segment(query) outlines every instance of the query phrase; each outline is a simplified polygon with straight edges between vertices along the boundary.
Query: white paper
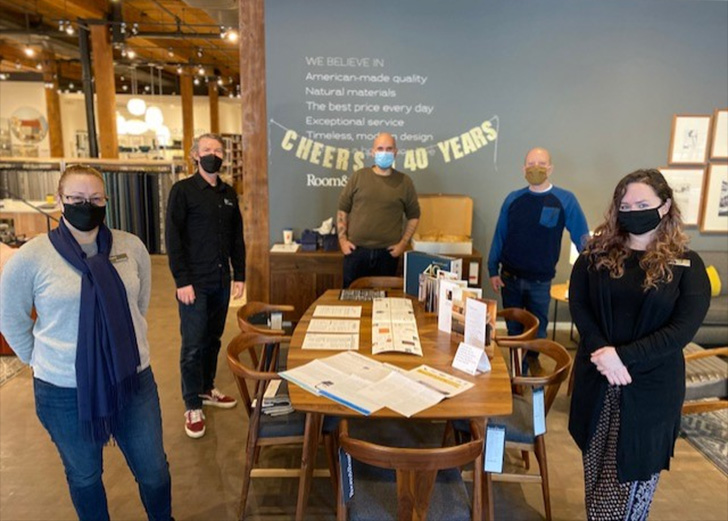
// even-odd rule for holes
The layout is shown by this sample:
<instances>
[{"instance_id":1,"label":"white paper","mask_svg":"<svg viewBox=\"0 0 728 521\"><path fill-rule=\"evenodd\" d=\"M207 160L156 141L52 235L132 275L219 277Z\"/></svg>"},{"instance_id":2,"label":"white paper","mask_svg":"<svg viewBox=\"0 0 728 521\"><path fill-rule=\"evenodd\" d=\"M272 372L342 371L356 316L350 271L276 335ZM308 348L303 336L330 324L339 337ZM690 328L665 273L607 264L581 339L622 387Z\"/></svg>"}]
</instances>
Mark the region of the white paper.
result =
<instances>
[{"instance_id":1,"label":"white paper","mask_svg":"<svg viewBox=\"0 0 728 521\"><path fill-rule=\"evenodd\" d=\"M404 416L409 417L435 405L446 397L443 393L426 387L399 373L393 371L384 379L363 389L362 393L370 400L376 403L382 403L390 409Z\"/></svg>"},{"instance_id":2,"label":"white paper","mask_svg":"<svg viewBox=\"0 0 728 521\"><path fill-rule=\"evenodd\" d=\"M333 385L321 390L321 394L364 415L368 415L382 408L383 404L373 400L363 391L371 382L356 375L349 375L346 379L340 380L333 383Z\"/></svg>"},{"instance_id":3,"label":"white paper","mask_svg":"<svg viewBox=\"0 0 728 521\"><path fill-rule=\"evenodd\" d=\"M445 332L450 333L452 326L452 303L455 296L460 293L462 287L467 285L466 281L454 280L441 280L439 284L438 307L438 330Z\"/></svg>"},{"instance_id":4,"label":"white paper","mask_svg":"<svg viewBox=\"0 0 728 521\"><path fill-rule=\"evenodd\" d=\"M332 356L325 359L326 364L340 372L348 374L354 374L371 382L379 381L388 375L390 371L382 363L357 353L351 351Z\"/></svg>"},{"instance_id":5,"label":"white paper","mask_svg":"<svg viewBox=\"0 0 728 521\"><path fill-rule=\"evenodd\" d=\"M482 348L485 347L487 317L487 307L486 303L471 298L467 298L466 303L464 341L470 345Z\"/></svg>"},{"instance_id":6,"label":"white paper","mask_svg":"<svg viewBox=\"0 0 728 521\"><path fill-rule=\"evenodd\" d=\"M360 321L359 320L343 319L330 319L312 318L308 326L307 332L320 333L341 333L358 334Z\"/></svg>"},{"instance_id":7,"label":"white paper","mask_svg":"<svg viewBox=\"0 0 728 521\"><path fill-rule=\"evenodd\" d=\"M345 379L347 375L335 369L321 360L314 360L307 364L288 370L279 373L279 376L296 384L306 390L316 395L320 395L319 389L331 385L337 380Z\"/></svg>"},{"instance_id":8,"label":"white paper","mask_svg":"<svg viewBox=\"0 0 728 521\"><path fill-rule=\"evenodd\" d=\"M452 365L456 369L463 371L471 375L475 375L478 371L485 372L489 371L491 368L489 360L483 348L474 346L461 342L458 347Z\"/></svg>"},{"instance_id":9,"label":"white paper","mask_svg":"<svg viewBox=\"0 0 728 521\"><path fill-rule=\"evenodd\" d=\"M460 379L453 375L438 370L426 365L422 365L404 374L405 375L423 385L439 392L449 399L473 387L473 383Z\"/></svg>"},{"instance_id":10,"label":"white paper","mask_svg":"<svg viewBox=\"0 0 728 521\"><path fill-rule=\"evenodd\" d=\"M372 353L376 355L385 352L400 352L422 356L422 349L419 337L415 315L411 301L406 298L387 298L383 299L375 299L373 303L372 320Z\"/></svg>"},{"instance_id":11,"label":"white paper","mask_svg":"<svg viewBox=\"0 0 728 521\"><path fill-rule=\"evenodd\" d=\"M533 415L534 435L538 436L546 432L545 412L544 391L544 387L540 387L533 390Z\"/></svg>"},{"instance_id":12,"label":"white paper","mask_svg":"<svg viewBox=\"0 0 728 521\"><path fill-rule=\"evenodd\" d=\"M304 338L302 349L307 350L358 350L359 346L359 334L341 334L319 333L307 333Z\"/></svg>"},{"instance_id":13,"label":"white paper","mask_svg":"<svg viewBox=\"0 0 728 521\"><path fill-rule=\"evenodd\" d=\"M326 317L349 318L361 318L362 306L347 306L325 305L317 305L314 310L313 317Z\"/></svg>"},{"instance_id":14,"label":"white paper","mask_svg":"<svg viewBox=\"0 0 728 521\"><path fill-rule=\"evenodd\" d=\"M486 437L484 463L484 472L502 473L505 442L505 427L502 426L488 425L486 432Z\"/></svg>"},{"instance_id":15,"label":"white paper","mask_svg":"<svg viewBox=\"0 0 728 521\"><path fill-rule=\"evenodd\" d=\"M293 253L297 252L300 246L298 243L286 244L279 243L273 245L270 250L272 252L289 253Z\"/></svg>"}]
</instances>

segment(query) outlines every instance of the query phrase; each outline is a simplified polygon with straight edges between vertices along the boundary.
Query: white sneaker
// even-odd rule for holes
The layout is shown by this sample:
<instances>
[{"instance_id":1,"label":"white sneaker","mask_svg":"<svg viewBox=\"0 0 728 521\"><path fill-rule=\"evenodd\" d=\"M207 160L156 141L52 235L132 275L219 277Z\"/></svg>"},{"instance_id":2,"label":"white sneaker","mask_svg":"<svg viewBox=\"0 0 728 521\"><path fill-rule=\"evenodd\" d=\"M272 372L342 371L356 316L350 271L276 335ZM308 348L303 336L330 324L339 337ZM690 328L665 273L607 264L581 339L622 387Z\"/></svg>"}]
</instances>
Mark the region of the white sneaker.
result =
<instances>
[{"instance_id":1,"label":"white sneaker","mask_svg":"<svg viewBox=\"0 0 728 521\"><path fill-rule=\"evenodd\" d=\"M203 405L211 406L228 409L236 406L237 401L233 398L224 394L214 387L209 393L199 395L203 401Z\"/></svg>"},{"instance_id":2,"label":"white sneaker","mask_svg":"<svg viewBox=\"0 0 728 521\"><path fill-rule=\"evenodd\" d=\"M205 433L205 416L201 409L195 409L185 411L185 431L188 436L192 438L201 438Z\"/></svg>"}]
</instances>

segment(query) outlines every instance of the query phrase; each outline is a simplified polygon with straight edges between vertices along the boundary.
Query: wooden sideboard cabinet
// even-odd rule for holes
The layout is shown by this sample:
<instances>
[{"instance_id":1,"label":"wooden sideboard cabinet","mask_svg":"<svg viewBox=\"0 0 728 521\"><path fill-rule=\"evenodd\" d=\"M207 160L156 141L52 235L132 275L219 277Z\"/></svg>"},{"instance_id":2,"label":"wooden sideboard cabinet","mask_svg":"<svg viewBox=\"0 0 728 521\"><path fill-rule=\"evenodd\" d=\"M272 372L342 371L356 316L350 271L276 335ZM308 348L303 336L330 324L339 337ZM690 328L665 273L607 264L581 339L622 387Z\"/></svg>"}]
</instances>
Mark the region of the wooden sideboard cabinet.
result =
<instances>
[{"instance_id":1,"label":"wooden sideboard cabinet","mask_svg":"<svg viewBox=\"0 0 728 521\"><path fill-rule=\"evenodd\" d=\"M295 312L285 315L284 319L297 322L312 303L328 289L339 288L343 287L343 255L340 251L332 252L319 251L313 252L304 252L300 251L295 253L270 253L270 303L275 304L287 304L295 306ZM471 255L452 255L463 259L463 280L469 280L471 263L475 263L477 267L477 284L471 285L480 287L482 283L482 256L476 249ZM400 277L404 268L401 260L399 270Z\"/></svg>"}]
</instances>

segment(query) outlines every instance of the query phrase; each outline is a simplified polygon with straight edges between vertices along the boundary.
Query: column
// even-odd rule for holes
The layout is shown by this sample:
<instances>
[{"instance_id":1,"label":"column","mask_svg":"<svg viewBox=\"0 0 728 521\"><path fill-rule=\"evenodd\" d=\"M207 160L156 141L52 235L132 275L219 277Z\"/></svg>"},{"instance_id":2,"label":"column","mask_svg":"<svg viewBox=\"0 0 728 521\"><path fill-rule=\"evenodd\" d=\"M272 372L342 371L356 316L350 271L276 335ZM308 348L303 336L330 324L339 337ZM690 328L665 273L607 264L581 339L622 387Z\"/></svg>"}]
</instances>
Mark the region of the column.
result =
<instances>
[{"instance_id":1,"label":"column","mask_svg":"<svg viewBox=\"0 0 728 521\"><path fill-rule=\"evenodd\" d=\"M193 95L193 81L192 76L189 70L185 69L180 79L180 83L183 123L183 156L187 162L188 170L190 174L194 171L193 167L193 163L189 158L189 153L194 137Z\"/></svg>"},{"instance_id":2,"label":"column","mask_svg":"<svg viewBox=\"0 0 728 521\"><path fill-rule=\"evenodd\" d=\"M238 0L240 37L239 42L241 90L242 103L243 171L244 230L247 257L246 270L246 282L247 300L268 302L270 293L269 246L269 210L267 168L267 135L264 0Z\"/></svg>"},{"instance_id":3,"label":"column","mask_svg":"<svg viewBox=\"0 0 728 521\"><path fill-rule=\"evenodd\" d=\"M217 83L211 80L208 84L208 91L210 114L210 133L220 133L219 126L219 99Z\"/></svg>"},{"instance_id":4,"label":"column","mask_svg":"<svg viewBox=\"0 0 728 521\"><path fill-rule=\"evenodd\" d=\"M60 102L58 92L58 68L54 53L48 50L44 50L41 57L42 61L44 82L46 86L45 90L46 108L49 129L50 157L64 157L64 152L63 133L61 119Z\"/></svg>"},{"instance_id":5,"label":"column","mask_svg":"<svg viewBox=\"0 0 728 521\"><path fill-rule=\"evenodd\" d=\"M118 137L116 125L116 108L115 83L112 46L111 47L109 29L106 24L90 25L93 73L95 84L97 120L100 158L118 158Z\"/></svg>"}]
</instances>

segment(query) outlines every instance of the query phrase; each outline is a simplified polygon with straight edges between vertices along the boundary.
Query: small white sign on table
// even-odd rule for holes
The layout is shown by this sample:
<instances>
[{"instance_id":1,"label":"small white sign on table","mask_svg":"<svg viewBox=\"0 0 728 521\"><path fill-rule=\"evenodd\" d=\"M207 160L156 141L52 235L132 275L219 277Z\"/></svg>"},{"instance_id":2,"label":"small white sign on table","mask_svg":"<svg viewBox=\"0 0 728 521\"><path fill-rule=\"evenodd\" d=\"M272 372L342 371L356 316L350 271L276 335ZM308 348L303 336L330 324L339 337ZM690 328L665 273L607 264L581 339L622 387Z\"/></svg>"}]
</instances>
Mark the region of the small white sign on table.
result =
<instances>
[{"instance_id":1,"label":"small white sign on table","mask_svg":"<svg viewBox=\"0 0 728 521\"><path fill-rule=\"evenodd\" d=\"M487 355L482 347L477 347L461 342L458 347L452 366L457 369L474 376L478 372L487 372L491 370L491 365Z\"/></svg>"}]
</instances>

